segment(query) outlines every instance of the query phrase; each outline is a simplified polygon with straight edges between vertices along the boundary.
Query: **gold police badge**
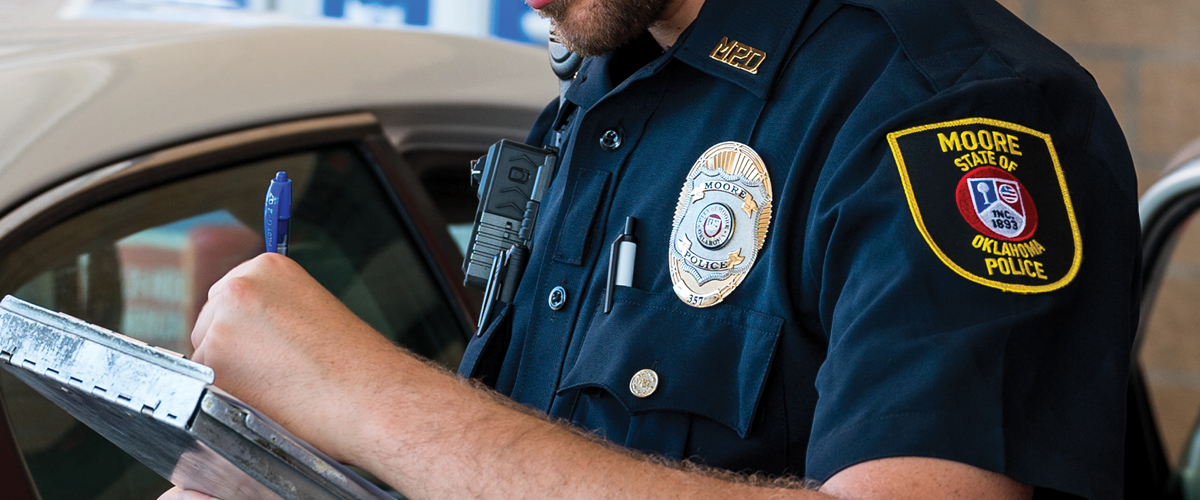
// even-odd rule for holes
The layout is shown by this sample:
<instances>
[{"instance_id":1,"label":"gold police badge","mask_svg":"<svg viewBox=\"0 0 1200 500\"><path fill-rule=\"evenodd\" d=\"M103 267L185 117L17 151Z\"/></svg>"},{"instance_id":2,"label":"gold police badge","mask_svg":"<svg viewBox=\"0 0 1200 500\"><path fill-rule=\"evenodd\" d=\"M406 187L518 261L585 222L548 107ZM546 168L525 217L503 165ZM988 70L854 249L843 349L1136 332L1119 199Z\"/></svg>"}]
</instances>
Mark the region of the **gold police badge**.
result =
<instances>
[{"instance_id":1,"label":"gold police badge","mask_svg":"<svg viewBox=\"0 0 1200 500\"><path fill-rule=\"evenodd\" d=\"M674 291L683 302L693 307L702 308L718 304L740 284L755 262L768 232L772 208L772 188L764 162L751 147L737 142L723 142L708 149L696 162L688 173L676 207L668 257Z\"/></svg>"}]
</instances>

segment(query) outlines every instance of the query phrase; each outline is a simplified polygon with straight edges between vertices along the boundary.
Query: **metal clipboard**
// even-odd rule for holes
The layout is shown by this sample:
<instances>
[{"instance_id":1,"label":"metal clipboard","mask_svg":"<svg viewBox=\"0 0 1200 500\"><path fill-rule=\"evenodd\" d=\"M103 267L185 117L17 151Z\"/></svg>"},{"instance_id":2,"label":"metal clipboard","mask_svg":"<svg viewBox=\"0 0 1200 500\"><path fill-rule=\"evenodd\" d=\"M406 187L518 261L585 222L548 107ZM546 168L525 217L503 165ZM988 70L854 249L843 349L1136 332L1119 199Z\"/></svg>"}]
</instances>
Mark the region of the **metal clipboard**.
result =
<instances>
[{"instance_id":1,"label":"metal clipboard","mask_svg":"<svg viewBox=\"0 0 1200 500\"><path fill-rule=\"evenodd\" d=\"M212 385L214 374L210 368L168 351L6 295L0 302L0 366L174 484L227 500L257 499L316 500L394 500L390 495L296 437L249 406Z\"/></svg>"}]
</instances>

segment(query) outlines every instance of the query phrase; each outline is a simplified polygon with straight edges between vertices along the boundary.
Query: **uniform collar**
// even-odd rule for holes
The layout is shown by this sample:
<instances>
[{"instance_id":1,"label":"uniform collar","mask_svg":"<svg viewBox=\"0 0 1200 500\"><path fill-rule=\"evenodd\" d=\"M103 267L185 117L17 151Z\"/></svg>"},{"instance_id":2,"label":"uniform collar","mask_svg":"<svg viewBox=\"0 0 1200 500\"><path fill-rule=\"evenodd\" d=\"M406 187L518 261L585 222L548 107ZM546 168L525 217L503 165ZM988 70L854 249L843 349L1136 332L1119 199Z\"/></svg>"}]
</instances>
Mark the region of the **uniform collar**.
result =
<instances>
[{"instance_id":1,"label":"uniform collar","mask_svg":"<svg viewBox=\"0 0 1200 500\"><path fill-rule=\"evenodd\" d=\"M729 81L746 89L760 98L765 98L773 85L777 74L789 58L788 50L814 0L706 0L697 18L682 34L674 46L633 74L631 81L655 72L673 58L683 62L715 77ZM646 51L659 50L647 34L630 45L604 55L585 59L565 98L587 110L624 83L614 77L615 59L636 58L647 60Z\"/></svg>"},{"instance_id":2,"label":"uniform collar","mask_svg":"<svg viewBox=\"0 0 1200 500\"><path fill-rule=\"evenodd\" d=\"M627 85L628 81L644 77L657 71L669 58L672 51L668 51L664 54L662 50L648 33L644 33L641 37L621 48L596 57L589 57L584 60L565 96L569 100L583 109L589 109L611 92L620 86ZM649 62L639 69L633 70L630 66L638 65L636 61Z\"/></svg>"},{"instance_id":3,"label":"uniform collar","mask_svg":"<svg viewBox=\"0 0 1200 500\"><path fill-rule=\"evenodd\" d=\"M777 74L789 58L789 49L804 18L814 0L706 0L697 18L674 47L674 57L706 73L729 81L749 90L760 98L765 98L773 85Z\"/></svg>"}]
</instances>

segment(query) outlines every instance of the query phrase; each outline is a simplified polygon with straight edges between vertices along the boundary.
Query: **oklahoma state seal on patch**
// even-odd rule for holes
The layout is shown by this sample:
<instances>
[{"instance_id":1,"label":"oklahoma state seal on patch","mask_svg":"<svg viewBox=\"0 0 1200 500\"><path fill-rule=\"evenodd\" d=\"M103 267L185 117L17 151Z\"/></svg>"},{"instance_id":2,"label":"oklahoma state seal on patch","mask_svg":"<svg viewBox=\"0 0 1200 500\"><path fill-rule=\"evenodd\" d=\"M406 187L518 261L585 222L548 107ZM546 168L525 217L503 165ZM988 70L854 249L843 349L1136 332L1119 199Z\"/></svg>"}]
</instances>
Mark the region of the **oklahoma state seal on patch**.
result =
<instances>
[{"instance_id":1,"label":"oklahoma state seal on patch","mask_svg":"<svg viewBox=\"0 0 1200 500\"><path fill-rule=\"evenodd\" d=\"M917 228L939 259L961 276L977 283L1015 293L1035 293L1053 291L1070 283L1078 271L1082 257L1082 242L1065 179L1051 136L1019 125L981 117L921 126L888 134L888 138Z\"/></svg>"}]
</instances>

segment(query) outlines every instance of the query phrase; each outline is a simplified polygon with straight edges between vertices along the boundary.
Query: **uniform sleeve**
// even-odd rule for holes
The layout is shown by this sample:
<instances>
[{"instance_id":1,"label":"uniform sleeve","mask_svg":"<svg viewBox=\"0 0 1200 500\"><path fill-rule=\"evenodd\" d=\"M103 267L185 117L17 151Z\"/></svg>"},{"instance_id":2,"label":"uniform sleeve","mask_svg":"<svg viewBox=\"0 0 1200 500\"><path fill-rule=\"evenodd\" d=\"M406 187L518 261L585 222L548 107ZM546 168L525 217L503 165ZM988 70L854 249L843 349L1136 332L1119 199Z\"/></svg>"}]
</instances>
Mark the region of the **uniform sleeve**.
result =
<instances>
[{"instance_id":1,"label":"uniform sleeve","mask_svg":"<svg viewBox=\"0 0 1200 500\"><path fill-rule=\"evenodd\" d=\"M828 339L828 356L815 381L819 395L807 458L807 475L821 481L854 464L887 457L916 456L951 460L1002 473L1023 483L1093 499L1121 497L1126 384L1130 349L1137 322L1140 245L1132 164L1119 129L1098 92L1081 92L1081 99L1094 99L1095 116L1054 117L1037 89L1020 79L962 85L948 90L861 135L855 146L834 150L818 181L806 232L804 266L807 290ZM1072 136L1062 130L1086 130L1086 137Z\"/></svg>"}]
</instances>

